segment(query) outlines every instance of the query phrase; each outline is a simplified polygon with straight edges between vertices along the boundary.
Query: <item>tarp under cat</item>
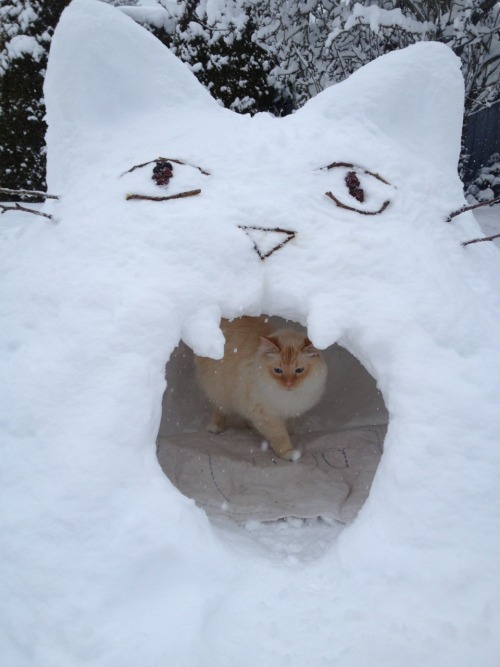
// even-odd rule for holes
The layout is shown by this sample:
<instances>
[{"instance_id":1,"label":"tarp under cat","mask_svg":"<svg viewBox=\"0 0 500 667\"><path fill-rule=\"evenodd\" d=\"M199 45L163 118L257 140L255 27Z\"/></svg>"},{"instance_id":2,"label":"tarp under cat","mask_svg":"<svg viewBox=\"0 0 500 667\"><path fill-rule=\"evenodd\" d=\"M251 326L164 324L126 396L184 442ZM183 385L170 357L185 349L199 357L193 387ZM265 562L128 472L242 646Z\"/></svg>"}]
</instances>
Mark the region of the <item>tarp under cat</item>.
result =
<instances>
[{"instance_id":1,"label":"tarp under cat","mask_svg":"<svg viewBox=\"0 0 500 667\"><path fill-rule=\"evenodd\" d=\"M498 251L484 243L461 246L481 233L471 213L445 221L464 201L457 172L464 90L459 60L443 44L422 43L386 55L318 95L288 118L238 115L217 105L189 71L161 43L114 7L94 0L74 0L64 13L53 37L45 86L49 190L61 198L46 207L55 220L34 219L30 226L2 229L1 330L4 395L0 403L2 584L0 663L22 667L72 666L281 667L496 666L500 652L500 536L500 412L498 405L500 366L500 265ZM276 562L220 533L198 506L171 483L158 464L156 446L165 387L164 366L181 339L199 355L220 356L223 344L219 319L268 313L301 323L321 350L336 342L355 356L375 379L390 414L384 451L368 497L356 518L321 557L306 563ZM160 157L172 165L153 172Z\"/></svg>"}]
</instances>

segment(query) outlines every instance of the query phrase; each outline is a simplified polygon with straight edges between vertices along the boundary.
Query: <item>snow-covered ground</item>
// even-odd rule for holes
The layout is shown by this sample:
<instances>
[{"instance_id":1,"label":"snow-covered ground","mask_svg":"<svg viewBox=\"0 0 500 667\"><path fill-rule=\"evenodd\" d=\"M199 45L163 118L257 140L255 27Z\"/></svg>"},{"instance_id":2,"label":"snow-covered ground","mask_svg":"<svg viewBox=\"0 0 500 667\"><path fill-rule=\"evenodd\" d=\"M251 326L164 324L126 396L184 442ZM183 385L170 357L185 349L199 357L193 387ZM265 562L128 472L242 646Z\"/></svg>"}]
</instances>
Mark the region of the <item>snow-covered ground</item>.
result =
<instances>
[{"instance_id":1,"label":"snow-covered ground","mask_svg":"<svg viewBox=\"0 0 500 667\"><path fill-rule=\"evenodd\" d=\"M422 43L382 57L316 97L291 117L241 116L219 107L180 62L149 34L113 7L91 0L73 0L53 37L45 88L48 125L48 187L61 201L46 204L58 223L10 212L0 216L0 326L2 397L0 401L1 495L0 663L9 667L251 667L366 667L498 667L500 655L500 499L499 396L500 380L500 254L493 244L460 245L481 232L471 213L444 222L464 201L457 173L464 90L459 61L443 44ZM354 522L343 530L315 519L262 525L249 520L242 529L214 523L166 479L155 456L167 362L181 340L199 354L219 357L223 347L219 318L262 313L300 322L320 349L337 343L360 361L377 383L390 416L384 451L369 496ZM166 186L153 183L151 169L159 155L172 159L174 176ZM292 240L263 261L254 247L291 236ZM490 233L495 225L494 210L477 212ZM183 194L189 196L153 202L140 197Z\"/></svg>"}]
</instances>

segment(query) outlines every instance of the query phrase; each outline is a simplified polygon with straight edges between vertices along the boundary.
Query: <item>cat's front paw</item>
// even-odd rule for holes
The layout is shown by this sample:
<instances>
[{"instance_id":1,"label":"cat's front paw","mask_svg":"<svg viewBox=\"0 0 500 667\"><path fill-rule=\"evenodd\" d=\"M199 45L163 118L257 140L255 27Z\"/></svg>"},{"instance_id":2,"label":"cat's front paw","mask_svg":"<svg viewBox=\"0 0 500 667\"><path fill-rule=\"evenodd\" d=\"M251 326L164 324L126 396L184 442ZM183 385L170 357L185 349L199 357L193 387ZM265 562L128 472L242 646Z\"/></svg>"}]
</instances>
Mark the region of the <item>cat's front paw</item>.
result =
<instances>
[{"instance_id":1,"label":"cat's front paw","mask_svg":"<svg viewBox=\"0 0 500 667\"><path fill-rule=\"evenodd\" d=\"M220 410L217 409L213 411L211 419L206 428L207 431L216 434L220 434L225 430L226 422L226 415Z\"/></svg>"},{"instance_id":2,"label":"cat's front paw","mask_svg":"<svg viewBox=\"0 0 500 667\"><path fill-rule=\"evenodd\" d=\"M291 449L283 454L281 457L283 459L291 462L295 462L299 461L302 456L302 452L300 450L296 449Z\"/></svg>"},{"instance_id":3,"label":"cat's front paw","mask_svg":"<svg viewBox=\"0 0 500 667\"><path fill-rule=\"evenodd\" d=\"M225 430L223 425L218 424L218 423L211 422L206 426L206 430L211 433L215 434L219 434L223 432Z\"/></svg>"}]
</instances>

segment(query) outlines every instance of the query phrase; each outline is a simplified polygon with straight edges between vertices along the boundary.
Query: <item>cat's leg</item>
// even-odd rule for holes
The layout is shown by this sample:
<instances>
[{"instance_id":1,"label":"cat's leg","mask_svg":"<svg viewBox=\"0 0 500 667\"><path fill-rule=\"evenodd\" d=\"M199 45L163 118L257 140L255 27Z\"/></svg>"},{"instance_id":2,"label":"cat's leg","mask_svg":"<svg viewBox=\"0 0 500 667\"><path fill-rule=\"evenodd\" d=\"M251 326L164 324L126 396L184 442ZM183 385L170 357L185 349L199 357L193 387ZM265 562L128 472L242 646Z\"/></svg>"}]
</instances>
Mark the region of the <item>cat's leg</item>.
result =
<instances>
[{"instance_id":1,"label":"cat's leg","mask_svg":"<svg viewBox=\"0 0 500 667\"><path fill-rule=\"evenodd\" d=\"M215 408L213 412L211 420L206 428L209 432L217 434L221 433L225 430L226 422L226 416L219 408Z\"/></svg>"},{"instance_id":2,"label":"cat's leg","mask_svg":"<svg viewBox=\"0 0 500 667\"><path fill-rule=\"evenodd\" d=\"M297 421L295 417L290 417L285 421L287 431L289 435L293 435L295 431L297 423Z\"/></svg>"},{"instance_id":3,"label":"cat's leg","mask_svg":"<svg viewBox=\"0 0 500 667\"><path fill-rule=\"evenodd\" d=\"M254 415L253 422L255 427L267 440L271 447L278 457L288 461L298 461L301 457L301 452L293 447L288 434L284 421L278 417L270 415L264 412L260 412L258 416Z\"/></svg>"}]
</instances>

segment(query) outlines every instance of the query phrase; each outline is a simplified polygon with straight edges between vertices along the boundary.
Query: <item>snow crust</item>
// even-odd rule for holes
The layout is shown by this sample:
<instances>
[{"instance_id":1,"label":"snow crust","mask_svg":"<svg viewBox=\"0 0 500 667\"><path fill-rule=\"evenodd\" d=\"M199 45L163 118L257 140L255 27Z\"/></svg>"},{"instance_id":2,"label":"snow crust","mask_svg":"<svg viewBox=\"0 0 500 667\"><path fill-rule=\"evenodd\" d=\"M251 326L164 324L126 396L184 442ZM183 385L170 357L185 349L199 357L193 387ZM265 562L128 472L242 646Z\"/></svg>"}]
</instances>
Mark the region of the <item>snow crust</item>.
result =
<instances>
[{"instance_id":1,"label":"snow crust","mask_svg":"<svg viewBox=\"0 0 500 667\"><path fill-rule=\"evenodd\" d=\"M500 255L492 244L460 245L481 232L470 213L445 223L446 215L464 202L457 169L464 88L457 58L440 43L421 43L381 58L320 94L290 118L239 115L219 107L180 62L122 12L93 0L75 0L64 12L53 39L46 81L49 190L62 198L47 206L59 223L38 221L3 237L1 290L2 394L0 419L2 455L2 522L1 663L18 667L99 666L270 666L496 666L500 657L499 492ZM158 465L154 451L165 385L164 366L182 336L195 350L218 357L223 347L218 318L265 312L306 324L313 343L322 348L338 342L356 356L376 379L391 416L385 450L367 502L356 519L317 559L268 558L263 547L210 524L205 514L173 487ZM379 215L367 215L335 205L327 191L352 208L370 210L372 190L363 204L353 199L335 169L321 169L334 162L352 164L362 184L368 172L384 177L391 204ZM293 230L296 237L262 262L241 225ZM151 165L128 171L160 156L178 159L171 182L162 190L151 181ZM197 188L201 194L162 202L125 199L128 193L172 195Z\"/></svg>"}]
</instances>

